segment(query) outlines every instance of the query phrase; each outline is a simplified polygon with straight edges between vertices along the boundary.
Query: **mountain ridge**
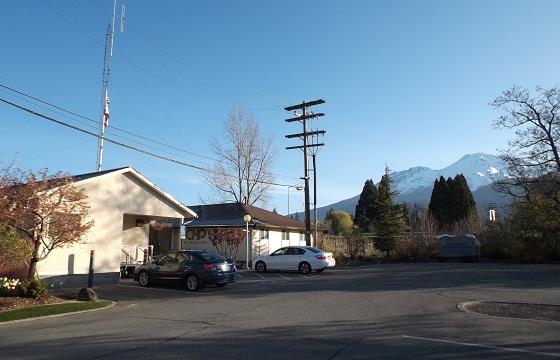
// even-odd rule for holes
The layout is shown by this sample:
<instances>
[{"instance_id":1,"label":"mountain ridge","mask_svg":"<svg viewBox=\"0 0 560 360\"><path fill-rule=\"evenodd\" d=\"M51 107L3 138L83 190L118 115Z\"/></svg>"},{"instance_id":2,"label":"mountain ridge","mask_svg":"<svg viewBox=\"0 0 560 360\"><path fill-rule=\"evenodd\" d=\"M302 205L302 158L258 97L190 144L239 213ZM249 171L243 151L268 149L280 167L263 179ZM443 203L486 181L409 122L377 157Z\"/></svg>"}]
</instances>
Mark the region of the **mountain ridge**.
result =
<instances>
[{"instance_id":1,"label":"mountain ridge","mask_svg":"<svg viewBox=\"0 0 560 360\"><path fill-rule=\"evenodd\" d=\"M411 206L428 207L434 181L441 176L447 178L462 173L466 178L480 213L486 212L488 203L496 203L498 207L505 207L510 202L506 196L493 190L491 186L494 180L507 176L505 163L495 155L480 152L465 155L450 165L438 170L423 166L415 166L405 170L392 173L394 188L397 192L396 201L400 203L406 202ZM328 210L332 208L336 210L345 211L353 215L355 211L355 206L359 198L359 194L353 197L339 201L335 203L317 208L317 217L323 220ZM303 212L298 212L298 216L303 219Z\"/></svg>"}]
</instances>

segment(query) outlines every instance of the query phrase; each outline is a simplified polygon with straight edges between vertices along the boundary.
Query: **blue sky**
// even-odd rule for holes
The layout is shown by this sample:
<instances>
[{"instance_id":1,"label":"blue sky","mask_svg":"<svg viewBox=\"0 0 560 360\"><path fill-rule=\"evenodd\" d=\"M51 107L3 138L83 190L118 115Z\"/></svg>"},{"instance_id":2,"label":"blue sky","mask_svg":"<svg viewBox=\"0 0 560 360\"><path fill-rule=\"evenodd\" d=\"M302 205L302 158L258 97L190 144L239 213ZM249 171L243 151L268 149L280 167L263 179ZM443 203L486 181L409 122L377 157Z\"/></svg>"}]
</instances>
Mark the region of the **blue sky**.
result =
<instances>
[{"instance_id":1,"label":"blue sky","mask_svg":"<svg viewBox=\"0 0 560 360\"><path fill-rule=\"evenodd\" d=\"M326 113L317 126L326 130L325 146L318 155L318 205L325 205L359 194L366 178L379 179L386 163L396 171L414 166L445 167L467 153L482 152L495 153L506 145L509 133L493 130L490 122L498 115L487 104L510 85L551 87L558 84L560 49L557 43L560 2L554 1L225 1L134 1L127 2L125 32L116 36L110 87L111 124L209 157L211 137L220 138L223 123L231 106L243 107L254 114L264 133L272 135L279 156L274 172L283 176L276 181L295 184L302 175L302 153L283 149L295 144L283 135L300 131L299 126L282 121L289 116L282 107L321 97L328 102L319 109ZM95 119L99 118L103 50L111 0L4 1L0 3L0 31L4 34L0 59L0 82ZM0 104L0 159L9 163L14 157L21 168L61 170L74 174L95 170L97 139L81 135ZM131 165L188 205L199 203L201 199L212 200L212 194L199 172L133 153L110 144L106 145L104 169ZM281 214L287 211L286 189L274 189L268 208L276 207ZM208 159L173 153L173 157L204 166ZM291 211L303 209L302 195L292 192ZM0 90L0 97L28 104ZM70 122L74 120L50 113Z\"/></svg>"}]
</instances>

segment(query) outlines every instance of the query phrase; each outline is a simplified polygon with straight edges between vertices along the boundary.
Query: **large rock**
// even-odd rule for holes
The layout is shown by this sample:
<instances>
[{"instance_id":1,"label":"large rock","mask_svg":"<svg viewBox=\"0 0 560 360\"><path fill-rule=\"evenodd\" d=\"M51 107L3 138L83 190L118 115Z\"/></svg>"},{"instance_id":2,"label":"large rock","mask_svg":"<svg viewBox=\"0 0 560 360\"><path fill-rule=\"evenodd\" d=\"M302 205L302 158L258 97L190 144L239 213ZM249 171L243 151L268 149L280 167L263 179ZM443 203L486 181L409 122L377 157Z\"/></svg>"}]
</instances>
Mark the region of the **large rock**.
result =
<instances>
[{"instance_id":1,"label":"large rock","mask_svg":"<svg viewBox=\"0 0 560 360\"><path fill-rule=\"evenodd\" d=\"M93 289L84 287L80 289L78 294L77 299L81 301L97 301L98 299L97 295Z\"/></svg>"}]
</instances>

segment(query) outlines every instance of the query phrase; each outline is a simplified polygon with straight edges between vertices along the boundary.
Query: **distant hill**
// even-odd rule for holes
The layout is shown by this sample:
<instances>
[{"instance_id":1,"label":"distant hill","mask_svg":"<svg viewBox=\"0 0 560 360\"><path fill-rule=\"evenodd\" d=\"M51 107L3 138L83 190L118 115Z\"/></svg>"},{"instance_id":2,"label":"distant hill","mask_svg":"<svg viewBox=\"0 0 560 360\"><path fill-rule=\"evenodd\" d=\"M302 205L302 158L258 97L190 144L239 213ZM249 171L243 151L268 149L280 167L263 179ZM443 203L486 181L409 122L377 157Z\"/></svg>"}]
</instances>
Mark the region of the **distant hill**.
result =
<instances>
[{"instance_id":1,"label":"distant hill","mask_svg":"<svg viewBox=\"0 0 560 360\"><path fill-rule=\"evenodd\" d=\"M441 176L448 177L453 177L457 174L461 173L465 176L481 214L486 213L488 204L495 203L499 210L508 206L509 200L507 196L493 190L491 185L494 180L507 175L503 161L494 155L482 153L467 154L454 163L440 170L435 170L425 167L414 167L406 170L393 173L394 189L398 192L397 202L402 203L406 202L411 206L416 205L424 208L428 206L430 199L434 181ZM318 217L323 220L330 208L354 214L356 204L359 198L359 194L355 196L317 209ZM303 213L298 213L299 218L303 218ZM357 189L358 193L363 189Z\"/></svg>"}]
</instances>

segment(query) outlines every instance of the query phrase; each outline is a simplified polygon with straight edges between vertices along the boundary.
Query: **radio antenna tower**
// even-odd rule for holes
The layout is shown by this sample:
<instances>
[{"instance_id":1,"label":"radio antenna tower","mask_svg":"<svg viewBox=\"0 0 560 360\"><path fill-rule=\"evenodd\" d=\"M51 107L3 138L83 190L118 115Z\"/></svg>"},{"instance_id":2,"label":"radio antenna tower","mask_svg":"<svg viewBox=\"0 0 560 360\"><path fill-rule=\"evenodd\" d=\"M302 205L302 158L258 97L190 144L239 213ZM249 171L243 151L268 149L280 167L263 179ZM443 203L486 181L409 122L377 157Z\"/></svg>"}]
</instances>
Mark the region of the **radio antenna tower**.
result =
<instances>
[{"instance_id":1,"label":"radio antenna tower","mask_svg":"<svg viewBox=\"0 0 560 360\"><path fill-rule=\"evenodd\" d=\"M98 151L96 171L101 171L103 167L104 134L109 122L109 98L108 94L110 73L110 67L113 50L116 13L117 0L113 0L113 10L111 19L107 27L105 48L104 55L103 78L102 81L102 95L100 129L98 143ZM125 7L123 3L121 6L120 27L120 31L123 32L124 28L124 19Z\"/></svg>"}]
</instances>

